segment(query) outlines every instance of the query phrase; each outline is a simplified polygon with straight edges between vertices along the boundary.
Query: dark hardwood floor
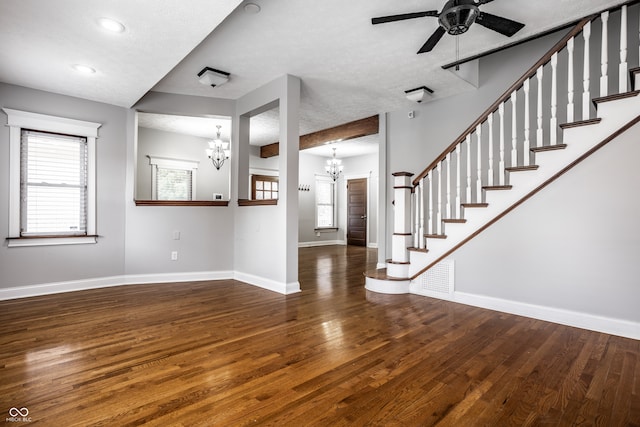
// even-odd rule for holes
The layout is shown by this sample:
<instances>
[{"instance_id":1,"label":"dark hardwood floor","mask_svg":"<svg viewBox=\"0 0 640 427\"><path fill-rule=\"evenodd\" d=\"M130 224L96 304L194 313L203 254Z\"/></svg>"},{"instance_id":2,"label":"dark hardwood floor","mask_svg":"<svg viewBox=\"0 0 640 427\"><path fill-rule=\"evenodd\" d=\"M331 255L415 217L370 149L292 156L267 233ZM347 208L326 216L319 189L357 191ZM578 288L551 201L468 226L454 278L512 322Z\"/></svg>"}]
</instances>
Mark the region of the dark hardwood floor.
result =
<instances>
[{"instance_id":1,"label":"dark hardwood floor","mask_svg":"<svg viewBox=\"0 0 640 427\"><path fill-rule=\"evenodd\" d=\"M49 426L220 425L334 426L351 425L384 426L574 426L640 426L640 341L618 337L412 295L382 295L365 292L362 272L377 262L374 250L357 247L323 247L300 249L300 280L303 292L287 297L234 281L226 281L127 286L0 302L0 410L6 425L28 425L10 420L10 408L28 408L31 424Z\"/></svg>"}]
</instances>

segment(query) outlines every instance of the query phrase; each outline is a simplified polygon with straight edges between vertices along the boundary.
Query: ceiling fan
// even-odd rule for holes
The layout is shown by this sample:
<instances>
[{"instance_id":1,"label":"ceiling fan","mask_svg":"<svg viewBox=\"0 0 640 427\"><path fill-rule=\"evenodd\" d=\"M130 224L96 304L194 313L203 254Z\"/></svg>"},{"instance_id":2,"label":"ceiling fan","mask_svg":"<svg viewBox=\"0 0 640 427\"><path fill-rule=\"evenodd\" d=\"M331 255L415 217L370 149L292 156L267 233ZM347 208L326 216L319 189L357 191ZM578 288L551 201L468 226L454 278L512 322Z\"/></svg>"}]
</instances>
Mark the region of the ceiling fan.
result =
<instances>
[{"instance_id":1,"label":"ceiling fan","mask_svg":"<svg viewBox=\"0 0 640 427\"><path fill-rule=\"evenodd\" d=\"M394 15L372 18L372 25L423 17L437 17L439 22L439 26L417 53L430 52L440 40L445 33L453 35L459 35L465 33L474 22L506 36L511 37L526 25L503 17L480 11L478 6L494 0L448 0L439 14L437 10Z\"/></svg>"}]
</instances>

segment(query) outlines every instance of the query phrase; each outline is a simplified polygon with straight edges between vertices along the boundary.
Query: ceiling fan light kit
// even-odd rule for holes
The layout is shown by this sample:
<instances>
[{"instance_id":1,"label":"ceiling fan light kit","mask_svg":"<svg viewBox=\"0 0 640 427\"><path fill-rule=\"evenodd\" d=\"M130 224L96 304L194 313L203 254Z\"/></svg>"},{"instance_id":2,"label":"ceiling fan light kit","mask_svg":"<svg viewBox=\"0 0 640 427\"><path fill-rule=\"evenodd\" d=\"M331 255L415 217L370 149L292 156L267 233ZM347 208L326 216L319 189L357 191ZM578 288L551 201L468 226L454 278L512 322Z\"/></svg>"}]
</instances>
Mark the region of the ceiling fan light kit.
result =
<instances>
[{"instance_id":1,"label":"ceiling fan light kit","mask_svg":"<svg viewBox=\"0 0 640 427\"><path fill-rule=\"evenodd\" d=\"M209 85L213 87L219 86L225 83L229 80L230 73L214 69L209 67L206 67L198 73L199 82L205 85Z\"/></svg>"}]
</instances>

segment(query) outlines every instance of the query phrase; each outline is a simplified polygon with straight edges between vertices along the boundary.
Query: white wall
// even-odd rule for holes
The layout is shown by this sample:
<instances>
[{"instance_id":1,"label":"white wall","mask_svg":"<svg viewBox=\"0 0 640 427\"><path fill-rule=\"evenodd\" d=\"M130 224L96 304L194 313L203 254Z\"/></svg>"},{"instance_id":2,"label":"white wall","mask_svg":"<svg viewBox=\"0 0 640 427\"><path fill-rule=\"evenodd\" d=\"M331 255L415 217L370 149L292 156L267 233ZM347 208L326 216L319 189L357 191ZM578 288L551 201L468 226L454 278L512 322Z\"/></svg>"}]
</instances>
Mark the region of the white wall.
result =
<instances>
[{"instance_id":1,"label":"white wall","mask_svg":"<svg viewBox=\"0 0 640 427\"><path fill-rule=\"evenodd\" d=\"M640 124L636 126L608 144L466 244L450 257L456 261L456 291L616 319L640 322L640 200L637 196L640 183L640 169L636 166L640 155Z\"/></svg>"},{"instance_id":2,"label":"white wall","mask_svg":"<svg viewBox=\"0 0 640 427\"><path fill-rule=\"evenodd\" d=\"M127 110L123 108L66 96L0 83L0 106L20 110L100 123L99 136L97 142L97 232L100 236L97 244L60 246L8 248L5 240L0 247L0 288L8 288L122 275L124 270L124 247L125 213L123 196L125 188L126 135L125 131ZM0 126L0 212L0 234L8 238L9 170L9 127ZM6 115L0 111L0 124L6 124Z\"/></svg>"},{"instance_id":3,"label":"white wall","mask_svg":"<svg viewBox=\"0 0 640 427\"><path fill-rule=\"evenodd\" d=\"M125 274L143 281L166 278L170 280L188 279L192 273L200 273L202 278L232 277L233 257L234 238L233 229L234 219L232 206L170 206L166 207L152 206L136 206L134 202L134 193L136 166L136 151L134 134L137 127L134 110L130 110L128 114L126 163L127 167L127 182L124 194L126 211L125 250ZM150 92L134 106L135 111L196 116L218 115L231 116L234 110L234 101L228 100ZM170 256L172 251L178 251L178 261L171 261ZM174 240L174 231L180 232L180 240Z\"/></svg>"}]
</instances>

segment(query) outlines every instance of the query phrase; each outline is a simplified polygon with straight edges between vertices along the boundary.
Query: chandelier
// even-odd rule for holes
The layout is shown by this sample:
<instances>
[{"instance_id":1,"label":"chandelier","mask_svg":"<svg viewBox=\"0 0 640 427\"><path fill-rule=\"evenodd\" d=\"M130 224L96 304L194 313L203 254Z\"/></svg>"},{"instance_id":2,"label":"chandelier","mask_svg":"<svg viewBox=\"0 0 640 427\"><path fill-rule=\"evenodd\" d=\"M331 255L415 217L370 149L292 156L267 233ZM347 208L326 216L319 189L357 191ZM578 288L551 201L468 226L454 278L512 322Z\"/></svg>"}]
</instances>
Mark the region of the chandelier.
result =
<instances>
[{"instance_id":1,"label":"chandelier","mask_svg":"<svg viewBox=\"0 0 640 427\"><path fill-rule=\"evenodd\" d=\"M342 161L336 158L336 148L333 148L333 158L327 161L327 165L325 166L325 170L334 181L336 181L341 173L342 173L343 169Z\"/></svg>"},{"instance_id":2,"label":"chandelier","mask_svg":"<svg viewBox=\"0 0 640 427\"><path fill-rule=\"evenodd\" d=\"M225 160L229 159L230 153L229 147L229 143L222 141L220 134L221 125L217 125L217 132L216 139L209 142L209 148L206 149L206 154L211 160L215 168L218 170L221 168Z\"/></svg>"}]
</instances>

